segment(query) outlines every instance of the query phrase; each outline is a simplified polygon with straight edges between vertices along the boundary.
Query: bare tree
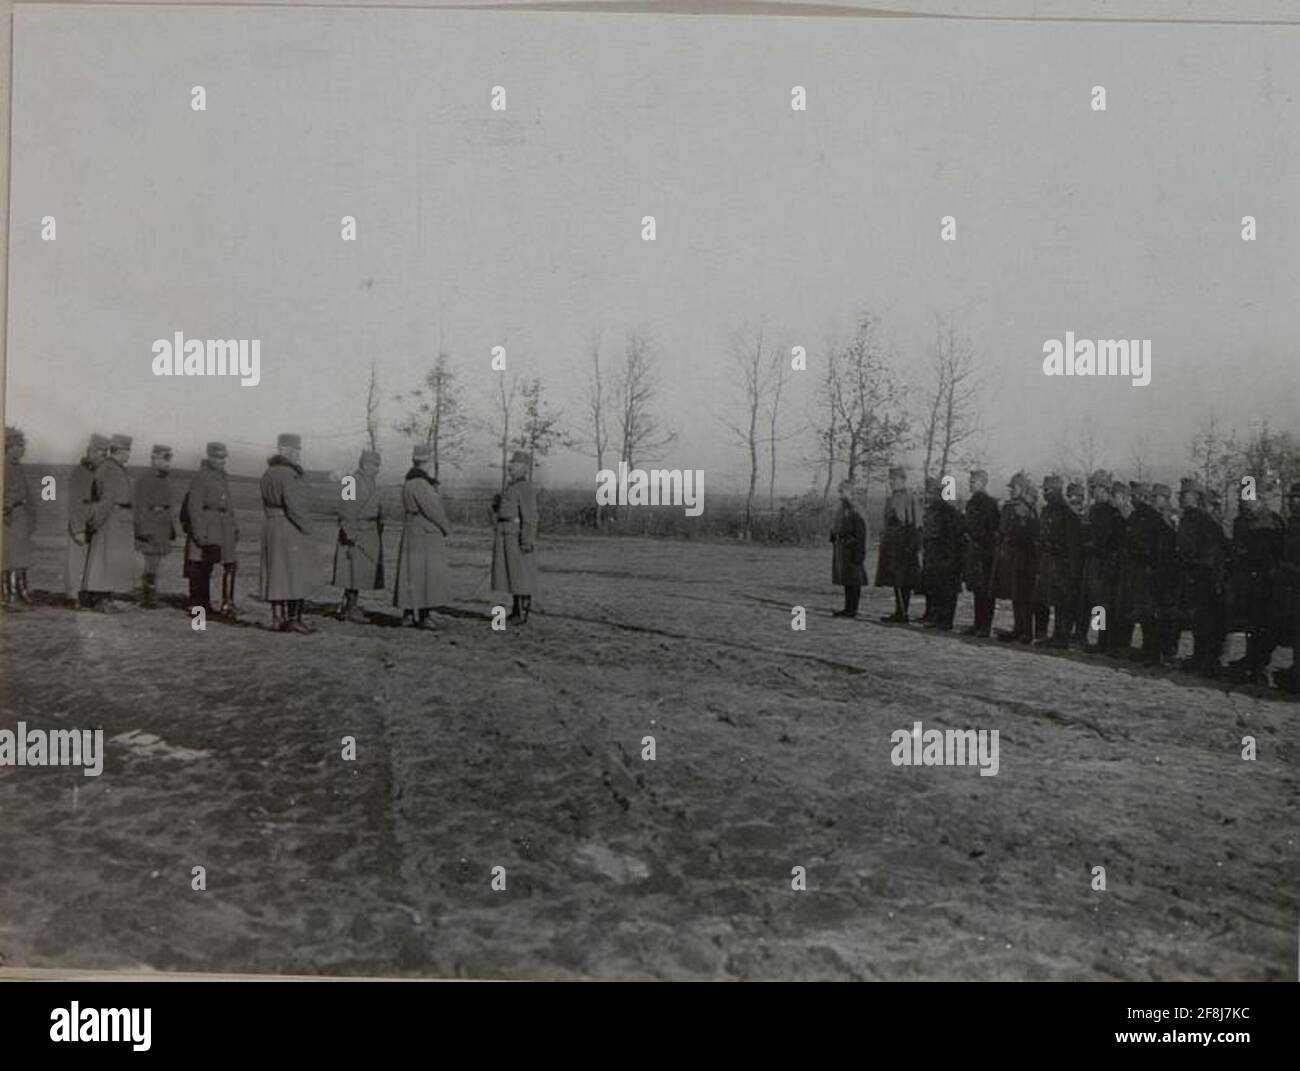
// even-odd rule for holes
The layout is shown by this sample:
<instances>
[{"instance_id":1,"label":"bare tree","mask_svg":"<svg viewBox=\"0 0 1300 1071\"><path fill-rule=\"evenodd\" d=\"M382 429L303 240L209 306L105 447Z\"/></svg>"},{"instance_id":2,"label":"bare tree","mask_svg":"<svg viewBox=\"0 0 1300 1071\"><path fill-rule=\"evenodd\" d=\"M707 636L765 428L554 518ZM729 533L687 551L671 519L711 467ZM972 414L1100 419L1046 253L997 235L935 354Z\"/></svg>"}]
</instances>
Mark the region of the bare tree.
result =
<instances>
[{"instance_id":1,"label":"bare tree","mask_svg":"<svg viewBox=\"0 0 1300 1071\"><path fill-rule=\"evenodd\" d=\"M597 329L592 334L589 344L589 361L583 374L582 401L589 434L574 443L595 459L597 471L605 469L605 458L610 444L608 423L609 389L606 383L600 349L601 341L600 333ZM598 503L595 508L595 522L597 529L603 524L605 507Z\"/></svg>"},{"instance_id":2,"label":"bare tree","mask_svg":"<svg viewBox=\"0 0 1300 1071\"><path fill-rule=\"evenodd\" d=\"M769 513L775 509L774 493L777 471L777 442L782 438L777 435L780 406L788 376L789 368L784 346L773 349L768 379L768 442L769 458L768 505Z\"/></svg>"},{"instance_id":3,"label":"bare tree","mask_svg":"<svg viewBox=\"0 0 1300 1071\"><path fill-rule=\"evenodd\" d=\"M892 359L879 338L879 320L869 314L862 314L847 346L832 353L831 360L835 368L832 404L838 408L839 443L836 451L845 459L847 480L867 486L874 470L890 460L907 439L910 426L902 408L907 394L895 375Z\"/></svg>"},{"instance_id":4,"label":"bare tree","mask_svg":"<svg viewBox=\"0 0 1300 1071\"><path fill-rule=\"evenodd\" d=\"M947 473L950 462L957 460L956 453L979 431L978 406L983 387L975 366L974 351L968 339L959 333L953 315L936 319L936 337L929 354L929 379L925 387L926 415L924 426L925 451L924 476Z\"/></svg>"},{"instance_id":5,"label":"bare tree","mask_svg":"<svg viewBox=\"0 0 1300 1071\"><path fill-rule=\"evenodd\" d=\"M498 441L500 449L500 477L502 491L507 486L509 477L508 470L508 460L511 442L510 432L515 400L520 384L520 378L517 372L508 373L504 370L499 373L497 399L497 414L499 434Z\"/></svg>"},{"instance_id":6,"label":"bare tree","mask_svg":"<svg viewBox=\"0 0 1300 1071\"><path fill-rule=\"evenodd\" d=\"M404 395L397 395L394 400L411 407L404 419L394 426L399 433L431 447L433 474L438 479L442 463L456 465L463 456L468 420L459 385L448 354L440 350L432 368L426 372L421 385Z\"/></svg>"},{"instance_id":7,"label":"bare tree","mask_svg":"<svg viewBox=\"0 0 1300 1071\"><path fill-rule=\"evenodd\" d=\"M839 397L840 390L839 365L835 345L828 342L824 369L817 396L819 415L811 420L818 452L814 462L818 467L825 466L825 476L822 489L822 502L824 507L828 501L837 461L837 450L840 438L839 414L840 410Z\"/></svg>"},{"instance_id":8,"label":"bare tree","mask_svg":"<svg viewBox=\"0 0 1300 1071\"><path fill-rule=\"evenodd\" d=\"M747 453L749 467L748 487L745 505L744 534L746 539L752 538L752 507L758 479L760 460L760 443L759 416L769 389L771 355L765 347L764 329L762 325L754 329L738 329L733 331L730 342L732 363L737 375L740 399L743 404L741 420L737 423L727 420L722 421Z\"/></svg>"},{"instance_id":9,"label":"bare tree","mask_svg":"<svg viewBox=\"0 0 1300 1071\"><path fill-rule=\"evenodd\" d=\"M1088 477L1100 466L1102 454L1102 443L1094 414L1088 412L1077 425L1073 420L1066 421L1064 434L1057 439L1055 449L1056 461L1055 468L1063 475L1068 475L1072 478L1080 478L1086 484Z\"/></svg>"},{"instance_id":10,"label":"bare tree","mask_svg":"<svg viewBox=\"0 0 1300 1071\"><path fill-rule=\"evenodd\" d=\"M371 365L366 404L366 427L370 451L378 451L379 405L379 389L375 363L372 359Z\"/></svg>"},{"instance_id":11,"label":"bare tree","mask_svg":"<svg viewBox=\"0 0 1300 1071\"><path fill-rule=\"evenodd\" d=\"M1149 469L1148 460L1150 452L1150 438L1144 433L1139 433L1134 438L1131 449L1130 463L1133 471L1133 479L1138 482L1146 482L1149 478Z\"/></svg>"},{"instance_id":12,"label":"bare tree","mask_svg":"<svg viewBox=\"0 0 1300 1071\"><path fill-rule=\"evenodd\" d=\"M664 426L655 411L659 390L654 367L654 353L648 337L638 329L630 329L626 335L624 361L614 388L620 436L620 458L630 469L636 467L636 462L656 459L657 455L676 439L676 433Z\"/></svg>"},{"instance_id":13,"label":"bare tree","mask_svg":"<svg viewBox=\"0 0 1300 1071\"><path fill-rule=\"evenodd\" d=\"M532 479L541 459L549 455L556 447L574 445L560 425L562 414L553 410L546 404L543 385L540 377L535 376L523 383L520 389L522 408L519 430L513 441L514 446L527 452L529 456L528 479Z\"/></svg>"}]
</instances>

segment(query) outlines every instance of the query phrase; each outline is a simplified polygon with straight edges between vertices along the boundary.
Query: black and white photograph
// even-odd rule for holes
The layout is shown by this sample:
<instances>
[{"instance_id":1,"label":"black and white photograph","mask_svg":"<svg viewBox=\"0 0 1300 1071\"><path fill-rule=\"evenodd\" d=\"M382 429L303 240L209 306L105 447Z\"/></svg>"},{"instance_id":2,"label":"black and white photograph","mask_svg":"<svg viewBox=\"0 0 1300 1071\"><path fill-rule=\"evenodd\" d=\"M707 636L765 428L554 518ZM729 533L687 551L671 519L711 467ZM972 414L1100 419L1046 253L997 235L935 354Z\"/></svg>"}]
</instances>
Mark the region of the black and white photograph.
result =
<instances>
[{"instance_id":1,"label":"black and white photograph","mask_svg":"<svg viewBox=\"0 0 1300 1071\"><path fill-rule=\"evenodd\" d=\"M0 974L604 981L1296 982L1300 964L1300 15L1277 3L1073 3L646 3L496 7L14 3L11 22L4 393L3 612L0 616ZM1228 1032L1251 1027L1193 1021L1125 1029ZM77 1015L44 1030L78 1041Z\"/></svg>"}]
</instances>

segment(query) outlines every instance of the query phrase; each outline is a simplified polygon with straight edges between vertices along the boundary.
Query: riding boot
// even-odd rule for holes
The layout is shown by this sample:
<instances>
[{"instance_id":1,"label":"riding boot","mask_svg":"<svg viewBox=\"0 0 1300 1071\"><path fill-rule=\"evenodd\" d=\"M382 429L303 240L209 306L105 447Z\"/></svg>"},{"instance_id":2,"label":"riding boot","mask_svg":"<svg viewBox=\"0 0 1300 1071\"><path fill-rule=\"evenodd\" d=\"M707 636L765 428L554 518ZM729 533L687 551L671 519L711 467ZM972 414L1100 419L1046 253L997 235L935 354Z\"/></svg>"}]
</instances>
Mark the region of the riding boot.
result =
<instances>
[{"instance_id":1,"label":"riding boot","mask_svg":"<svg viewBox=\"0 0 1300 1071\"><path fill-rule=\"evenodd\" d=\"M519 621L521 618L521 611L522 597L518 595L513 595L512 612L507 616L507 621Z\"/></svg>"},{"instance_id":2,"label":"riding boot","mask_svg":"<svg viewBox=\"0 0 1300 1071\"><path fill-rule=\"evenodd\" d=\"M28 589L27 576L27 568L16 570L16 589L15 593L19 601L25 606L29 606L33 605Z\"/></svg>"}]
</instances>

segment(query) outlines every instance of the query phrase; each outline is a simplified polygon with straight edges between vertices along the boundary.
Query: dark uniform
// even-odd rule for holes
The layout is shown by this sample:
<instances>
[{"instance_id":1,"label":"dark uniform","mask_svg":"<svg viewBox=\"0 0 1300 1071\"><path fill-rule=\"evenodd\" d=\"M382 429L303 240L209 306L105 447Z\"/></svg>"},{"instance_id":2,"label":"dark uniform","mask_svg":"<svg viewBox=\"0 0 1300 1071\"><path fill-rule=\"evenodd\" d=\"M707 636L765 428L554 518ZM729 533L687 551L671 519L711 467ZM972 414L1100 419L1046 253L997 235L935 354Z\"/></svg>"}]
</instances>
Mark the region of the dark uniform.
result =
<instances>
[{"instance_id":1,"label":"dark uniform","mask_svg":"<svg viewBox=\"0 0 1300 1071\"><path fill-rule=\"evenodd\" d=\"M907 623L911 596L918 580L919 568L918 558L919 542L917 510L915 500L905 486L906 474L904 469L896 467L890 470L890 480L901 485L892 490L886 503L881 537L878 549L878 560L875 586L892 588L895 596L895 612L881 619L893 623Z\"/></svg>"},{"instance_id":2,"label":"dark uniform","mask_svg":"<svg viewBox=\"0 0 1300 1071\"><path fill-rule=\"evenodd\" d=\"M1171 573L1176 577L1176 541L1173 527L1159 511L1146 500L1138 498L1126 527L1126 557L1129 593L1133 619L1142 629L1141 661L1149 665L1159 664L1161 652L1161 630L1165 619L1167 599L1172 592Z\"/></svg>"},{"instance_id":3,"label":"dark uniform","mask_svg":"<svg viewBox=\"0 0 1300 1071\"><path fill-rule=\"evenodd\" d=\"M1002 505L993 572L992 594L995 598L1010 599L1013 610L1013 629L999 634L999 639L1031 643L1033 639L1037 560L1038 514L1024 497L1027 489L1027 477L1018 472L1010 481L1011 497Z\"/></svg>"},{"instance_id":4,"label":"dark uniform","mask_svg":"<svg viewBox=\"0 0 1300 1071\"><path fill-rule=\"evenodd\" d=\"M1037 600L1050 608L1043 615L1043 631L1046 632L1046 619L1050 611L1056 617L1049 645L1060 648L1067 648L1077 610L1079 565L1081 560L1082 522L1063 497L1063 480L1058 476L1047 476L1044 481L1045 504L1040 517L1037 572Z\"/></svg>"},{"instance_id":5,"label":"dark uniform","mask_svg":"<svg viewBox=\"0 0 1300 1071\"><path fill-rule=\"evenodd\" d=\"M923 577L925 589L931 608L931 617L926 626L942 631L951 631L961 582L963 559L963 517L954 504L943 499L937 480L931 489L926 506L926 521L923 527Z\"/></svg>"},{"instance_id":6,"label":"dark uniform","mask_svg":"<svg viewBox=\"0 0 1300 1071\"><path fill-rule=\"evenodd\" d=\"M974 596L975 623L966 631L972 635L986 637L990 635L995 602L991 592L991 584L996 540L1000 518L998 502L981 487L971 493L965 508L963 574L966 587ZM985 479L987 475L979 470L976 478Z\"/></svg>"},{"instance_id":7,"label":"dark uniform","mask_svg":"<svg viewBox=\"0 0 1300 1071\"><path fill-rule=\"evenodd\" d=\"M80 609L89 606L88 592L83 588L89 544L87 530L95 469L106 457L110 439L100 434L92 434L83 457L70 475L67 493L67 514L66 527L68 542L65 564L64 586L67 597L75 600Z\"/></svg>"},{"instance_id":8,"label":"dark uniform","mask_svg":"<svg viewBox=\"0 0 1300 1071\"><path fill-rule=\"evenodd\" d=\"M1096 606L1103 609L1106 628L1099 633L1095 647L1088 649L1096 652L1115 651L1117 647L1116 637L1120 634L1119 590L1125 534L1125 518L1110 498L1112 482L1108 473L1098 470L1091 479L1095 499L1088 512L1088 520L1084 530L1084 561L1083 602L1089 625Z\"/></svg>"},{"instance_id":9,"label":"dark uniform","mask_svg":"<svg viewBox=\"0 0 1300 1071\"><path fill-rule=\"evenodd\" d=\"M87 528L90 538L84 586L96 608L108 611L115 609L111 596L130 592L134 589L136 571L134 510L131 481L124 466L129 457L132 439L124 435L112 435L110 442L110 455L97 467L92 484L90 511Z\"/></svg>"},{"instance_id":10,"label":"dark uniform","mask_svg":"<svg viewBox=\"0 0 1300 1071\"><path fill-rule=\"evenodd\" d=\"M406 474L402 490L404 521L397 558L393 605L403 612L403 621L431 631L437 628L431 611L450 602L449 568L446 543L452 527L438 492L438 481L423 468L432 456L432 449L422 444L413 448L412 467Z\"/></svg>"},{"instance_id":11,"label":"dark uniform","mask_svg":"<svg viewBox=\"0 0 1300 1071\"><path fill-rule=\"evenodd\" d=\"M1223 603L1227 554L1227 541L1220 525L1203 507L1203 492L1194 479L1184 479L1181 484L1182 512L1176 540L1179 575L1179 603L1181 619L1189 623L1193 634L1193 652L1184 667L1211 678L1217 674L1224 637Z\"/></svg>"},{"instance_id":12,"label":"dark uniform","mask_svg":"<svg viewBox=\"0 0 1300 1071\"><path fill-rule=\"evenodd\" d=\"M1279 587L1288 620L1285 632L1280 633L1282 644L1290 642L1292 653L1292 666L1289 671L1275 675L1275 683L1293 693L1300 692L1300 480L1290 486L1288 497L1288 518L1283 547Z\"/></svg>"},{"instance_id":13,"label":"dark uniform","mask_svg":"<svg viewBox=\"0 0 1300 1071\"><path fill-rule=\"evenodd\" d=\"M843 610L834 612L836 617L857 617L861 589L867 579L864 567L867 538L865 521L850 498L842 497L840 510L830 537L832 545L832 583L845 588L845 604Z\"/></svg>"},{"instance_id":14,"label":"dark uniform","mask_svg":"<svg viewBox=\"0 0 1300 1071\"><path fill-rule=\"evenodd\" d=\"M28 593L27 574L31 561L32 541L36 525L35 503L21 462L25 452L25 435L20 429L5 427L5 478L3 504L3 549L0 553L0 583L3 593L1 605L6 609L20 609L31 603Z\"/></svg>"},{"instance_id":15,"label":"dark uniform","mask_svg":"<svg viewBox=\"0 0 1300 1071\"><path fill-rule=\"evenodd\" d=\"M1262 501L1242 501L1243 510L1234 521L1232 549L1232 620L1246 630L1247 648L1245 657L1234 666L1245 681L1258 682L1262 680L1278 640L1275 631L1276 620L1275 587L1281 577L1281 563L1286 527L1282 519Z\"/></svg>"},{"instance_id":16,"label":"dark uniform","mask_svg":"<svg viewBox=\"0 0 1300 1071\"><path fill-rule=\"evenodd\" d=\"M221 613L234 616L238 609L233 600L237 570L239 530L225 470L228 453L224 443L212 442L207 444L206 455L188 488L180 510L181 525L186 535L184 574L189 583L189 603L211 612L210 583L213 567L219 563L223 567Z\"/></svg>"},{"instance_id":17,"label":"dark uniform","mask_svg":"<svg viewBox=\"0 0 1300 1071\"><path fill-rule=\"evenodd\" d=\"M143 605L152 608L156 602L157 576L160 560L169 552L176 533L173 517L173 494L169 470L156 467L138 477L134 486L135 532L136 549L145 557L142 579ZM155 445L152 450L151 457L170 464L172 452L169 446Z\"/></svg>"},{"instance_id":18,"label":"dark uniform","mask_svg":"<svg viewBox=\"0 0 1300 1071\"><path fill-rule=\"evenodd\" d=\"M538 512L536 492L527 475L530 463L529 455L523 451L515 451L510 460L511 481L495 500L494 517L494 537L491 582L492 591L511 593L513 600L511 619L526 623L537 582L537 570L535 550L538 528Z\"/></svg>"},{"instance_id":19,"label":"dark uniform","mask_svg":"<svg viewBox=\"0 0 1300 1071\"><path fill-rule=\"evenodd\" d=\"M340 617L358 623L366 620L358 605L360 589L379 590L385 587L383 552L383 508L376 478L381 462L380 453L365 449L361 454L357 470L353 474L355 485L355 499L342 499L339 510L337 543L334 556L332 583L344 589L344 597L339 609Z\"/></svg>"}]
</instances>

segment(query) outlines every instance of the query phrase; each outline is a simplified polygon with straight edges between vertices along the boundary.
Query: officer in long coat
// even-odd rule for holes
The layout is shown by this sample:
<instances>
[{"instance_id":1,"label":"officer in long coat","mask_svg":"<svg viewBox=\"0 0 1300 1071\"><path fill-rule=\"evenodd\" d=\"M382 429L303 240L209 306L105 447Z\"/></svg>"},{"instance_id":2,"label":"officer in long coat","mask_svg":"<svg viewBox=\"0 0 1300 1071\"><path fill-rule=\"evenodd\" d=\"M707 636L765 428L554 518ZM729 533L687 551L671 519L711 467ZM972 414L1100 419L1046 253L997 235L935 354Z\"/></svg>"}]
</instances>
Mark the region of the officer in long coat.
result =
<instances>
[{"instance_id":1,"label":"officer in long coat","mask_svg":"<svg viewBox=\"0 0 1300 1071\"><path fill-rule=\"evenodd\" d=\"M84 455L70 473L66 495L67 505L66 527L68 542L65 564L65 595L76 602L78 608L89 608L89 594L84 588L89 542L87 531L92 495L93 480L96 469L106 459L109 443L108 437L95 433L90 436Z\"/></svg>"},{"instance_id":2,"label":"officer in long coat","mask_svg":"<svg viewBox=\"0 0 1300 1071\"><path fill-rule=\"evenodd\" d=\"M1134 513L1133 483L1117 480L1112 485L1112 500L1123 521L1123 532L1120 544L1115 613L1107 624L1111 632L1108 652L1112 657L1123 658L1130 657L1135 626L1131 585L1131 569L1128 552L1129 532Z\"/></svg>"},{"instance_id":3,"label":"officer in long coat","mask_svg":"<svg viewBox=\"0 0 1300 1071\"><path fill-rule=\"evenodd\" d=\"M156 606L157 576L161 559L169 552L176 533L173 515L173 494L170 473L172 450L168 445L155 444L151 452L151 469L137 478L134 488L135 530L136 548L143 555L144 563L142 578L142 603L147 609Z\"/></svg>"},{"instance_id":4,"label":"officer in long coat","mask_svg":"<svg viewBox=\"0 0 1300 1071\"><path fill-rule=\"evenodd\" d=\"M508 466L510 482L494 502L494 536L491 587L494 592L509 592L513 597L513 607L508 619L522 623L527 621L537 581L535 550L538 527L538 509L535 489L528 477L530 458L525 451L514 451Z\"/></svg>"},{"instance_id":5,"label":"officer in long coat","mask_svg":"<svg viewBox=\"0 0 1300 1071\"><path fill-rule=\"evenodd\" d=\"M1278 642L1276 631L1275 589L1281 577L1281 562L1286 529L1285 521L1262 500L1242 497L1234 524L1232 547L1233 598L1235 603L1234 616L1246 630L1246 655L1231 666L1245 683L1263 682L1273 652Z\"/></svg>"},{"instance_id":6,"label":"officer in long coat","mask_svg":"<svg viewBox=\"0 0 1300 1071\"><path fill-rule=\"evenodd\" d=\"M277 453L268 459L268 466L259 483L265 519L261 551L261 597L272 605L272 628L284 632L309 633L317 631L303 621L305 601L314 584L314 557L311 539L313 528L309 515L309 503L301 463L301 436L287 433L278 436Z\"/></svg>"},{"instance_id":7,"label":"officer in long coat","mask_svg":"<svg viewBox=\"0 0 1300 1071\"><path fill-rule=\"evenodd\" d=\"M951 632L961 582L963 555L963 517L954 504L944 499L940 480L927 480L928 501L926 506L928 521L923 530L923 569L926 590L931 607L931 617L924 627Z\"/></svg>"},{"instance_id":8,"label":"officer in long coat","mask_svg":"<svg viewBox=\"0 0 1300 1071\"><path fill-rule=\"evenodd\" d=\"M1289 626L1283 635L1289 639L1292 650L1292 666L1289 670L1275 674L1274 681L1277 685L1293 693L1300 692L1300 480L1290 486L1287 497L1288 507L1281 565L1279 587L1285 598Z\"/></svg>"},{"instance_id":9,"label":"officer in long coat","mask_svg":"<svg viewBox=\"0 0 1300 1071\"><path fill-rule=\"evenodd\" d=\"M1087 540L1087 503L1084 485L1073 481L1067 484L1065 497L1068 505L1079 519L1080 535L1077 560L1075 566L1074 580L1076 595L1071 626L1071 635L1081 650L1087 649L1090 615L1084 601L1084 550Z\"/></svg>"},{"instance_id":10,"label":"officer in long coat","mask_svg":"<svg viewBox=\"0 0 1300 1071\"><path fill-rule=\"evenodd\" d=\"M1001 510L994 565L992 591L993 597L1012 600L1013 626L1011 630L998 633L999 640L1032 643L1033 637L1036 582L1036 554L1038 531L1038 517L1026 496L1031 485L1023 472L1014 475L1008 483L1008 497Z\"/></svg>"},{"instance_id":11,"label":"officer in long coat","mask_svg":"<svg viewBox=\"0 0 1300 1071\"><path fill-rule=\"evenodd\" d=\"M24 434L20 429L5 427L5 482L3 504L3 554L0 563L0 585L3 591L2 604L5 609L24 608L31 603L28 591L27 574L31 561L32 538L36 527L35 504L22 462L26 447Z\"/></svg>"},{"instance_id":12,"label":"officer in long coat","mask_svg":"<svg viewBox=\"0 0 1300 1071\"><path fill-rule=\"evenodd\" d=\"M1054 613L1054 624L1051 637L1041 642L1056 648L1067 648L1077 611L1079 561L1081 557L1082 522L1065 500L1063 490L1064 482L1058 474L1044 477L1043 488L1045 503L1040 518L1036 588L1038 601L1049 608L1042 614L1044 633L1048 616Z\"/></svg>"},{"instance_id":13,"label":"officer in long coat","mask_svg":"<svg viewBox=\"0 0 1300 1071\"><path fill-rule=\"evenodd\" d=\"M986 470L976 469L969 473L969 496L966 504L963 528L964 549L963 560L963 577L967 590L974 594L974 624L965 630L966 635L985 637L990 635L995 602L990 591L996 540L1000 516L998 501L986 492L988 476Z\"/></svg>"},{"instance_id":14,"label":"officer in long coat","mask_svg":"<svg viewBox=\"0 0 1300 1071\"><path fill-rule=\"evenodd\" d=\"M343 619L356 623L365 623L366 619L358 604L360 590L382 590L385 585L382 536L383 530L383 510L377 478L381 463L381 454L368 449L361 452L357 468L353 475L353 497L342 497L338 517L338 537L334 555L332 584L344 589L339 615Z\"/></svg>"},{"instance_id":15,"label":"officer in long coat","mask_svg":"<svg viewBox=\"0 0 1300 1071\"><path fill-rule=\"evenodd\" d=\"M31 603L28 590L27 573L31 563L32 541L36 525L35 503L22 461L26 448L25 435L20 429L5 427L5 482L3 506L3 554L0 563L0 585L3 591L3 605L5 609L23 609Z\"/></svg>"},{"instance_id":16,"label":"officer in long coat","mask_svg":"<svg viewBox=\"0 0 1300 1071\"><path fill-rule=\"evenodd\" d=\"M1112 500L1113 481L1109 473L1099 469L1090 476L1089 483L1093 499L1084 530L1083 560L1083 609L1086 623L1081 625L1081 637L1086 643L1088 630L1098 609L1102 611L1097 622L1106 624L1104 630L1099 629L1096 644L1084 648L1089 654L1112 651L1119 628L1120 613L1118 603L1125 528L1124 517Z\"/></svg>"},{"instance_id":17,"label":"officer in long coat","mask_svg":"<svg viewBox=\"0 0 1300 1071\"><path fill-rule=\"evenodd\" d=\"M1169 485L1158 483L1152 485L1152 507L1164 523L1159 530L1159 562L1155 578L1156 623L1159 656L1172 663L1176 659L1182 626L1182 622L1178 595L1180 578L1177 551L1178 516L1171 503L1172 493Z\"/></svg>"},{"instance_id":18,"label":"officer in long coat","mask_svg":"<svg viewBox=\"0 0 1300 1071\"><path fill-rule=\"evenodd\" d=\"M450 603L449 567L446 540L452 528L438 491L438 482L428 471L433 449L421 443L412 449L412 466L405 475L401 497L404 521L397 558L393 605L403 611L403 624L429 630L437 630L432 610Z\"/></svg>"},{"instance_id":19,"label":"officer in long coat","mask_svg":"<svg viewBox=\"0 0 1300 1071\"><path fill-rule=\"evenodd\" d=\"M834 616L851 618L857 616L862 586L867 582L864 565L867 539L866 524L854 501L854 487L851 481L845 480L839 485L840 507L830 538L832 545L832 583L845 588L845 602L843 610L835 611Z\"/></svg>"},{"instance_id":20,"label":"officer in long coat","mask_svg":"<svg viewBox=\"0 0 1300 1071\"><path fill-rule=\"evenodd\" d=\"M208 442L205 455L189 485L180 510L180 519L186 538L183 572L189 583L189 605L200 606L210 613L211 574L215 565L222 564L222 596L219 611L222 615L234 617L238 611L234 598L238 551L239 528L226 474L228 450L222 442Z\"/></svg>"},{"instance_id":21,"label":"officer in long coat","mask_svg":"<svg viewBox=\"0 0 1300 1071\"><path fill-rule=\"evenodd\" d=\"M1131 488L1133 501L1133 511L1127 522L1125 546L1129 592L1133 619L1142 629L1142 646L1138 657L1146 665L1160 664L1162 644L1161 632L1165 622L1168 579L1171 564L1176 563L1176 537L1172 526L1152 503L1153 489L1145 483L1132 483Z\"/></svg>"},{"instance_id":22,"label":"officer in long coat","mask_svg":"<svg viewBox=\"0 0 1300 1071\"><path fill-rule=\"evenodd\" d=\"M1182 618L1190 623L1193 635L1193 653L1181 667L1211 679L1218 673L1224 635L1223 601L1225 589L1225 568L1227 556L1227 541L1220 525L1204 508L1204 491L1194 479L1184 478L1180 485L1180 506L1182 514L1176 538L1179 579L1179 600Z\"/></svg>"},{"instance_id":23,"label":"officer in long coat","mask_svg":"<svg viewBox=\"0 0 1300 1071\"><path fill-rule=\"evenodd\" d=\"M134 589L136 573L135 530L131 480L126 471L130 456L132 441L130 436L116 434L111 436L108 456L96 469L92 485L90 512L87 528L90 538L84 586L95 609L105 612L113 612L120 608L111 596L131 593Z\"/></svg>"},{"instance_id":24,"label":"officer in long coat","mask_svg":"<svg viewBox=\"0 0 1300 1071\"><path fill-rule=\"evenodd\" d=\"M890 623L908 623L910 599L919 577L918 553L919 549L918 510L914 497L907 487L907 473L904 467L892 467L889 472L891 491L885 505L882 533L878 549L878 562L875 586L893 588L896 609L893 614L882 617L882 621Z\"/></svg>"}]
</instances>

